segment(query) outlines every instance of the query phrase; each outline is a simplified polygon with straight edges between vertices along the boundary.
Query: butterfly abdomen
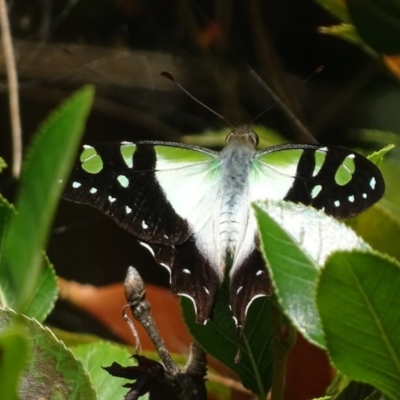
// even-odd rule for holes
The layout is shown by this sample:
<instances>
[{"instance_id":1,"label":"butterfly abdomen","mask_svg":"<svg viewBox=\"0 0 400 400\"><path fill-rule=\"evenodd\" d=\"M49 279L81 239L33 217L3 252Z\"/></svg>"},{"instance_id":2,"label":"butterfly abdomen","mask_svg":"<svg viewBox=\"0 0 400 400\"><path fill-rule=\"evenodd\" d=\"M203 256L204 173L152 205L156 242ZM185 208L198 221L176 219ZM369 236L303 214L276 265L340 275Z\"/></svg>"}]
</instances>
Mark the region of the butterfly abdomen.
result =
<instances>
[{"instance_id":1,"label":"butterfly abdomen","mask_svg":"<svg viewBox=\"0 0 400 400\"><path fill-rule=\"evenodd\" d=\"M249 173L255 154L255 149L247 146L243 146L239 143L232 143L224 149L221 156L222 178L220 188L220 209L218 223L222 252L234 258L237 251L247 233L248 222L250 209L249 206Z\"/></svg>"}]
</instances>

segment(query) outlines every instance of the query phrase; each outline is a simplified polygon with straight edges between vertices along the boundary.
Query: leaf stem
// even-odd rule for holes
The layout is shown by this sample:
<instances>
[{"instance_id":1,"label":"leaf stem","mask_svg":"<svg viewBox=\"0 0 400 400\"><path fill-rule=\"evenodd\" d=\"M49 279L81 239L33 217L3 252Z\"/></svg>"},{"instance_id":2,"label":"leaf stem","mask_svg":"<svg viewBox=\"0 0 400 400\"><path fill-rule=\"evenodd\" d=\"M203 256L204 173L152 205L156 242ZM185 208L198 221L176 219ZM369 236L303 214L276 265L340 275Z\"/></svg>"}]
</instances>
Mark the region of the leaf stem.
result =
<instances>
[{"instance_id":1,"label":"leaf stem","mask_svg":"<svg viewBox=\"0 0 400 400\"><path fill-rule=\"evenodd\" d=\"M271 400L283 400L284 392L287 359L291 349L296 341L297 333L295 329L287 320L283 313L274 303L271 308L272 318L273 351L273 374L272 379Z\"/></svg>"},{"instance_id":2,"label":"leaf stem","mask_svg":"<svg viewBox=\"0 0 400 400\"><path fill-rule=\"evenodd\" d=\"M264 399L266 398L266 394L264 390L262 382L262 378L258 372L258 369L254 355L250 346L250 344L245 334L243 334L243 339L242 339L245 345L254 373L258 388L258 399Z\"/></svg>"}]
</instances>

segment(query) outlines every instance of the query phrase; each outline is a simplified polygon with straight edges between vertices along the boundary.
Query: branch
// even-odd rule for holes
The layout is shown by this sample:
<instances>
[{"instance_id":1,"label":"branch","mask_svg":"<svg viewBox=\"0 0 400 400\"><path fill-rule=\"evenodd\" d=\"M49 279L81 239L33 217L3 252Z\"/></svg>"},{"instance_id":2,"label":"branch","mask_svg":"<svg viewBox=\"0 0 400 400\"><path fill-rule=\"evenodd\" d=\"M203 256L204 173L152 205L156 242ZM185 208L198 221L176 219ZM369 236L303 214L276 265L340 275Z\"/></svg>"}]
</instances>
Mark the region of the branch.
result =
<instances>
[{"instance_id":1,"label":"branch","mask_svg":"<svg viewBox=\"0 0 400 400\"><path fill-rule=\"evenodd\" d=\"M12 174L14 178L18 178L21 171L22 149L22 140L20 115L18 93L18 82L13 49L9 23L7 10L7 6L5 0L0 0L0 17L1 33L3 45L9 92L9 101L12 137L13 147Z\"/></svg>"},{"instance_id":2,"label":"branch","mask_svg":"<svg viewBox=\"0 0 400 400\"><path fill-rule=\"evenodd\" d=\"M125 295L134 317L145 329L156 349L165 367L168 377L181 400L205 400L207 397L204 378L206 370L205 363L205 353L197 344L193 344L191 348L191 355L184 372L182 372L170 355L161 336L150 312L150 305L145 296L145 290L144 283L137 270L133 267L129 267L125 281Z\"/></svg>"}]
</instances>

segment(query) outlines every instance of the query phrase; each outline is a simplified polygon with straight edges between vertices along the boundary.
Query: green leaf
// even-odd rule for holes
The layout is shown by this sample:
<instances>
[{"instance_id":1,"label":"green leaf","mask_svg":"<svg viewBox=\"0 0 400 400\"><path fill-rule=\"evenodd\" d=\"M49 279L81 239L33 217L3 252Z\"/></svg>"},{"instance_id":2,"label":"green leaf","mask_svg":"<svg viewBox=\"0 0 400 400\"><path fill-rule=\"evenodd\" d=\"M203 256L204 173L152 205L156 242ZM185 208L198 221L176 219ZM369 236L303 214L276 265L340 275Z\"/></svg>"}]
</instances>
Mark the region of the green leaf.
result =
<instances>
[{"instance_id":1,"label":"green leaf","mask_svg":"<svg viewBox=\"0 0 400 400\"><path fill-rule=\"evenodd\" d=\"M325 9L331 14L343 22L349 22L349 16L347 10L346 3L342 0L315 0L321 7Z\"/></svg>"},{"instance_id":2,"label":"green leaf","mask_svg":"<svg viewBox=\"0 0 400 400\"><path fill-rule=\"evenodd\" d=\"M0 172L7 167L7 165L3 158L0 157Z\"/></svg>"},{"instance_id":3,"label":"green leaf","mask_svg":"<svg viewBox=\"0 0 400 400\"><path fill-rule=\"evenodd\" d=\"M347 0L348 10L352 21L363 40L371 47L378 52L390 55L400 54L400 2L397 0Z\"/></svg>"},{"instance_id":4,"label":"green leaf","mask_svg":"<svg viewBox=\"0 0 400 400\"><path fill-rule=\"evenodd\" d=\"M332 397L332 399L337 400L381 400L383 397L381 393L371 386L367 384L353 381L352 380L349 384L338 396Z\"/></svg>"},{"instance_id":5,"label":"green leaf","mask_svg":"<svg viewBox=\"0 0 400 400\"><path fill-rule=\"evenodd\" d=\"M400 219L389 210L386 209L378 203L365 212L352 219L347 220L346 224L355 230L358 235L359 235L376 250L382 253L385 253L395 258L400 261L400 246L398 246L400 234Z\"/></svg>"},{"instance_id":6,"label":"green leaf","mask_svg":"<svg viewBox=\"0 0 400 400\"><path fill-rule=\"evenodd\" d=\"M42 250L46 244L48 233L55 209L63 187L60 183L65 179L71 167L84 128L85 122L93 99L93 88L88 86L81 90L51 115L41 127L24 163L19 194L16 207L19 212L12 217L9 223L4 251L0 266L0 280L2 284L2 297L4 304L21 312L26 312L39 281L44 279L40 274L46 274L43 264L43 257Z\"/></svg>"},{"instance_id":7,"label":"green leaf","mask_svg":"<svg viewBox=\"0 0 400 400\"><path fill-rule=\"evenodd\" d=\"M400 321L399 317L400 301L400 266L392 260L377 254L357 252L349 253L342 252L331 255L321 273L316 295L317 303L325 335L327 348L331 359L337 369L347 376L354 380L371 384L391 399L398 399L400 384Z\"/></svg>"},{"instance_id":8,"label":"green leaf","mask_svg":"<svg viewBox=\"0 0 400 400\"><path fill-rule=\"evenodd\" d=\"M239 344L233 319L229 307L229 291L226 283L224 283L219 293L212 320L205 325L197 324L195 320L195 315L193 305L189 299L182 297L181 302L184 317L190 331L200 345L210 354L234 371L239 377L243 385L261 398L265 398L271 386L272 366L272 346L271 327L270 304L266 298L259 298L253 302L248 312L243 338ZM236 363L234 358L240 348L240 362Z\"/></svg>"},{"instance_id":9,"label":"green leaf","mask_svg":"<svg viewBox=\"0 0 400 400\"><path fill-rule=\"evenodd\" d=\"M58 293L57 281L54 269L47 258L45 254L43 254L43 258L42 271L38 279L37 284L30 300L27 305L26 314L40 321L44 321L54 306ZM5 233L11 217L15 215L15 208L0 196L0 254L3 254L3 248L5 241ZM3 281L0 281L0 300L2 304L7 304L7 295L8 291L7 284L7 280Z\"/></svg>"},{"instance_id":10,"label":"green leaf","mask_svg":"<svg viewBox=\"0 0 400 400\"><path fill-rule=\"evenodd\" d=\"M98 395L98 400L123 399L129 389L121 387L124 384L134 382L128 380L114 377L107 372L102 367L110 366L114 361L124 366L132 366L137 364L135 360L131 358L131 353L127 350L119 346L103 342L98 342L72 347L71 350L82 363L84 367L89 374ZM148 394L140 398L148 398Z\"/></svg>"},{"instance_id":11,"label":"green leaf","mask_svg":"<svg viewBox=\"0 0 400 400\"><path fill-rule=\"evenodd\" d=\"M353 25L346 23L336 25L328 26L322 26L318 28L318 33L325 34L337 37L350 43L354 45L359 45L361 41L359 36Z\"/></svg>"},{"instance_id":12,"label":"green leaf","mask_svg":"<svg viewBox=\"0 0 400 400\"><path fill-rule=\"evenodd\" d=\"M11 218L15 212L15 208L4 198L0 194L0 262L3 257L1 257L4 251L4 247L7 228L9 224ZM5 300L2 296L2 292L0 289L0 296L1 304L5 304ZM0 283L1 286L1 280Z\"/></svg>"},{"instance_id":13,"label":"green leaf","mask_svg":"<svg viewBox=\"0 0 400 400\"><path fill-rule=\"evenodd\" d=\"M5 400L19 400L18 391L19 383L23 369L28 361L29 355L29 347L27 339L22 326L18 326L18 327L7 330L0 335L0 399Z\"/></svg>"},{"instance_id":14,"label":"green leaf","mask_svg":"<svg viewBox=\"0 0 400 400\"><path fill-rule=\"evenodd\" d=\"M255 214L258 224L261 246L271 279L279 302L284 312L300 332L311 342L321 347L325 347L323 334L314 298L315 291L319 274L327 258L332 252L340 250L369 249L368 245L349 228L335 219L322 212L306 206L283 201L267 201L265 202L256 202L254 206Z\"/></svg>"},{"instance_id":15,"label":"green leaf","mask_svg":"<svg viewBox=\"0 0 400 400\"><path fill-rule=\"evenodd\" d=\"M40 274L31 297L28 302L24 314L36 319L40 322L43 322L53 309L58 296L57 277L53 266L50 262L45 254L43 254L43 260Z\"/></svg>"},{"instance_id":16,"label":"green leaf","mask_svg":"<svg viewBox=\"0 0 400 400\"><path fill-rule=\"evenodd\" d=\"M36 321L21 315L16 314L10 310L0 310L0 332L4 332L17 323L24 325L31 350L33 354L23 372L20 383L19 390L19 398L25 399L90 400L96 399L96 395L89 378L82 365L65 346L65 345L56 338L49 329L44 327Z\"/></svg>"},{"instance_id":17,"label":"green leaf","mask_svg":"<svg viewBox=\"0 0 400 400\"><path fill-rule=\"evenodd\" d=\"M393 213L400 219L400 192L398 189L398 184L400 177L400 153L397 149L393 152L395 156L389 157L386 158L380 167L385 180L386 187L385 196L380 202L381 205L389 210Z\"/></svg>"},{"instance_id":18,"label":"green leaf","mask_svg":"<svg viewBox=\"0 0 400 400\"><path fill-rule=\"evenodd\" d=\"M369 155L367 158L376 165L379 166L382 162L387 153L391 150L395 148L395 146L394 144L390 144L388 145L387 145L381 149Z\"/></svg>"},{"instance_id":19,"label":"green leaf","mask_svg":"<svg viewBox=\"0 0 400 400\"><path fill-rule=\"evenodd\" d=\"M331 399L331 396L323 396L325 397L321 397L313 399L314 400L327 400Z\"/></svg>"}]
</instances>

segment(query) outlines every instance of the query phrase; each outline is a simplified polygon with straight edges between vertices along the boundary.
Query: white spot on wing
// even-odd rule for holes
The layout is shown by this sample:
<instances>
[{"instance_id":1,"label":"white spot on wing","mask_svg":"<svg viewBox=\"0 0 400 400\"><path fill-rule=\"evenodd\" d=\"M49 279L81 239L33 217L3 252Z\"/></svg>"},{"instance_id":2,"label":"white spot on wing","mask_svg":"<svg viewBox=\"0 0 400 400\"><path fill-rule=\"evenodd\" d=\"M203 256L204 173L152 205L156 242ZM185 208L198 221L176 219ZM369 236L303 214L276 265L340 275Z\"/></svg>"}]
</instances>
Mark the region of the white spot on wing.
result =
<instances>
[{"instance_id":1,"label":"white spot on wing","mask_svg":"<svg viewBox=\"0 0 400 400\"><path fill-rule=\"evenodd\" d=\"M350 195L348 198L349 202L353 202L352 203L356 200L355 199L354 195Z\"/></svg>"},{"instance_id":2,"label":"white spot on wing","mask_svg":"<svg viewBox=\"0 0 400 400\"><path fill-rule=\"evenodd\" d=\"M362 196L365 200L367 198L367 194L365 193L363 193Z\"/></svg>"},{"instance_id":3,"label":"white spot on wing","mask_svg":"<svg viewBox=\"0 0 400 400\"><path fill-rule=\"evenodd\" d=\"M149 250L149 251L154 258L155 254L153 250L148 244L143 242L140 242L138 243L144 247Z\"/></svg>"},{"instance_id":4,"label":"white spot on wing","mask_svg":"<svg viewBox=\"0 0 400 400\"><path fill-rule=\"evenodd\" d=\"M243 289L243 286L241 286L237 289L236 294L239 294L242 289Z\"/></svg>"},{"instance_id":5,"label":"white spot on wing","mask_svg":"<svg viewBox=\"0 0 400 400\"><path fill-rule=\"evenodd\" d=\"M127 188L129 186L129 182L128 178L124 175L119 175L117 178L118 181L122 187Z\"/></svg>"},{"instance_id":6,"label":"white spot on wing","mask_svg":"<svg viewBox=\"0 0 400 400\"><path fill-rule=\"evenodd\" d=\"M116 201L116 198L112 197L113 196L108 196L108 199L110 203L112 203Z\"/></svg>"},{"instance_id":7,"label":"white spot on wing","mask_svg":"<svg viewBox=\"0 0 400 400\"><path fill-rule=\"evenodd\" d=\"M337 207L341 206L340 205L340 201L339 200L335 200L334 202L334 206Z\"/></svg>"},{"instance_id":8,"label":"white spot on wing","mask_svg":"<svg viewBox=\"0 0 400 400\"><path fill-rule=\"evenodd\" d=\"M144 220L142 222L142 227L144 230L148 229L148 226Z\"/></svg>"},{"instance_id":9,"label":"white spot on wing","mask_svg":"<svg viewBox=\"0 0 400 400\"><path fill-rule=\"evenodd\" d=\"M206 294L210 295L210 293L208 289L206 288L208 287L203 286L203 288Z\"/></svg>"},{"instance_id":10,"label":"white spot on wing","mask_svg":"<svg viewBox=\"0 0 400 400\"><path fill-rule=\"evenodd\" d=\"M185 268L181 271L183 271L183 273L187 274L191 274L191 271L188 269Z\"/></svg>"},{"instance_id":11,"label":"white spot on wing","mask_svg":"<svg viewBox=\"0 0 400 400\"><path fill-rule=\"evenodd\" d=\"M192 297L185 293L176 293L179 295L187 298L191 300L193 304L195 312L196 316L197 314L197 309L195 301ZM205 324L209 321L207 320L203 323Z\"/></svg>"},{"instance_id":12,"label":"white spot on wing","mask_svg":"<svg viewBox=\"0 0 400 400\"><path fill-rule=\"evenodd\" d=\"M168 265L164 263L160 263L161 266L167 269L169 273L171 273L171 269Z\"/></svg>"},{"instance_id":13,"label":"white spot on wing","mask_svg":"<svg viewBox=\"0 0 400 400\"><path fill-rule=\"evenodd\" d=\"M92 187L90 190L90 193L93 194L97 193L97 188Z\"/></svg>"},{"instance_id":14,"label":"white spot on wing","mask_svg":"<svg viewBox=\"0 0 400 400\"><path fill-rule=\"evenodd\" d=\"M245 311L245 315L246 317L249 308L255 299L256 300L258 298L267 296L263 294L257 294L259 295L254 296L249 302L246 307Z\"/></svg>"},{"instance_id":15,"label":"white spot on wing","mask_svg":"<svg viewBox=\"0 0 400 400\"><path fill-rule=\"evenodd\" d=\"M373 176L370 181L370 187L373 189L375 189L376 185L376 180Z\"/></svg>"},{"instance_id":16,"label":"white spot on wing","mask_svg":"<svg viewBox=\"0 0 400 400\"><path fill-rule=\"evenodd\" d=\"M264 273L264 271L263 270L259 270L256 272L256 276L258 276Z\"/></svg>"},{"instance_id":17,"label":"white spot on wing","mask_svg":"<svg viewBox=\"0 0 400 400\"><path fill-rule=\"evenodd\" d=\"M130 214L132 211L132 209L128 206L125 207L126 214Z\"/></svg>"},{"instance_id":18,"label":"white spot on wing","mask_svg":"<svg viewBox=\"0 0 400 400\"><path fill-rule=\"evenodd\" d=\"M73 182L72 185L73 188L77 188L81 187L81 183L79 182Z\"/></svg>"}]
</instances>

